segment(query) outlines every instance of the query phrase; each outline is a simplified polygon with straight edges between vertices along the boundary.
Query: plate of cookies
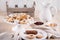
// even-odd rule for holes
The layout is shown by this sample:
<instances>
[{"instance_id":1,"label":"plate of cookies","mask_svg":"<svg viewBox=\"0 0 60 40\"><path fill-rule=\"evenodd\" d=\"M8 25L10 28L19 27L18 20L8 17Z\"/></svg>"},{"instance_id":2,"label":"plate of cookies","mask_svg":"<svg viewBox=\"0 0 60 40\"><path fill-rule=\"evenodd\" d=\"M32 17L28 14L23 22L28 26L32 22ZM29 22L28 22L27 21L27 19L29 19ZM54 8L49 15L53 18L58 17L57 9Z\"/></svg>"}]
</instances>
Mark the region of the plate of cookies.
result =
<instances>
[{"instance_id":1,"label":"plate of cookies","mask_svg":"<svg viewBox=\"0 0 60 40\"><path fill-rule=\"evenodd\" d=\"M25 13L22 13L18 14L11 14L4 18L4 21L11 24L30 24L34 23L34 21L33 17L32 17L29 15Z\"/></svg>"},{"instance_id":2,"label":"plate of cookies","mask_svg":"<svg viewBox=\"0 0 60 40\"><path fill-rule=\"evenodd\" d=\"M23 39L28 40L26 39L38 40L46 39L47 37L47 33L45 31L38 29L24 29L24 31L21 31L21 35L20 35Z\"/></svg>"}]
</instances>

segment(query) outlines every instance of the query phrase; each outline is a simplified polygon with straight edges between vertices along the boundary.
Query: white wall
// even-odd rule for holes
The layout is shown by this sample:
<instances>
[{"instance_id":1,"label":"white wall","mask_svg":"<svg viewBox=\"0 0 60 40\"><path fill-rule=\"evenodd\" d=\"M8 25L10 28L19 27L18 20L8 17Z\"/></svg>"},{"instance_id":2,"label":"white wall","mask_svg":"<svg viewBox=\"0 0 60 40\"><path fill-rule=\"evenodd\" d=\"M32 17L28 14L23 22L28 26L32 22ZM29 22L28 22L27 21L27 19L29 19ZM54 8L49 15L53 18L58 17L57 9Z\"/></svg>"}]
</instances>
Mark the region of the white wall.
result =
<instances>
[{"instance_id":1,"label":"white wall","mask_svg":"<svg viewBox=\"0 0 60 40\"><path fill-rule=\"evenodd\" d=\"M5 1L7 0L0 0L0 11L6 11Z\"/></svg>"},{"instance_id":2,"label":"white wall","mask_svg":"<svg viewBox=\"0 0 60 40\"><path fill-rule=\"evenodd\" d=\"M57 6L60 11L60 0L57 1Z\"/></svg>"},{"instance_id":3,"label":"white wall","mask_svg":"<svg viewBox=\"0 0 60 40\"><path fill-rule=\"evenodd\" d=\"M6 1L8 1L9 8L10 7L16 6L14 5L17 4L20 6L18 7L23 7L25 3L26 4L28 5L29 6L32 4L33 0L0 0L0 11L6 11ZM27 4L28 2L31 4ZM9 4L10 4L10 5L9 6Z\"/></svg>"},{"instance_id":4,"label":"white wall","mask_svg":"<svg viewBox=\"0 0 60 40\"><path fill-rule=\"evenodd\" d=\"M23 0L20 0L18 1L18 0L0 0L0 11L6 11L6 1L9 1L10 2L10 1L13 1L13 5L15 2L17 4L19 1L23 1L24 4L26 1ZM57 7L57 0L35 0L36 3L37 3L36 5L37 5L37 9L39 9L42 6L40 5L42 2L47 3L50 2L53 6ZM26 0L31 2L31 0ZM60 6L58 8L59 8ZM38 3L37 2L38 2ZM40 6L39 5L40 5Z\"/></svg>"}]
</instances>

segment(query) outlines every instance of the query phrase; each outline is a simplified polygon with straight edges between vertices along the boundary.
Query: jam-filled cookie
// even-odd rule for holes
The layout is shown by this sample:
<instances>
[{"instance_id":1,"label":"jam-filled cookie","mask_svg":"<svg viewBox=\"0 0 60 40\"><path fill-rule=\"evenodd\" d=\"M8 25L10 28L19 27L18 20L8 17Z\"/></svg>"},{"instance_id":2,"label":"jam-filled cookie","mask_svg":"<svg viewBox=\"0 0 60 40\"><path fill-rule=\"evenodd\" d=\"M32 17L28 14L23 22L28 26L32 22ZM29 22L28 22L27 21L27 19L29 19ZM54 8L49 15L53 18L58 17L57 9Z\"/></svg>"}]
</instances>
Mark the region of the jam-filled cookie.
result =
<instances>
[{"instance_id":1,"label":"jam-filled cookie","mask_svg":"<svg viewBox=\"0 0 60 40\"><path fill-rule=\"evenodd\" d=\"M41 37L42 39L42 35L37 35L36 38L40 39Z\"/></svg>"},{"instance_id":2,"label":"jam-filled cookie","mask_svg":"<svg viewBox=\"0 0 60 40\"><path fill-rule=\"evenodd\" d=\"M31 39L35 38L35 35L31 34L30 34L26 36L26 38Z\"/></svg>"},{"instance_id":3,"label":"jam-filled cookie","mask_svg":"<svg viewBox=\"0 0 60 40\"><path fill-rule=\"evenodd\" d=\"M49 26L54 27L58 25L54 23L50 23L52 24L49 24Z\"/></svg>"}]
</instances>

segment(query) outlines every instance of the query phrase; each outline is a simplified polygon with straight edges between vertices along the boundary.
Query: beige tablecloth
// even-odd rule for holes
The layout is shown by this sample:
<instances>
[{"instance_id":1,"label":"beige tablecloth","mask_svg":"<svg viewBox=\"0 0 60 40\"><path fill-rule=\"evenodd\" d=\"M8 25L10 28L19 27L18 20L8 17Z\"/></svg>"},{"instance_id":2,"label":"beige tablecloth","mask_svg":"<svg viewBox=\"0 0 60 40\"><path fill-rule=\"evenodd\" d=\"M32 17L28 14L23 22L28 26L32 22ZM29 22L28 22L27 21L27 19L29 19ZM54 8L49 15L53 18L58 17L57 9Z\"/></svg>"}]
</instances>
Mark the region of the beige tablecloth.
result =
<instances>
[{"instance_id":1,"label":"beige tablecloth","mask_svg":"<svg viewBox=\"0 0 60 40\"><path fill-rule=\"evenodd\" d=\"M0 17L0 33L5 32L12 32L12 27L14 27L14 25L12 25L8 24L3 21L3 17L1 15Z\"/></svg>"}]
</instances>

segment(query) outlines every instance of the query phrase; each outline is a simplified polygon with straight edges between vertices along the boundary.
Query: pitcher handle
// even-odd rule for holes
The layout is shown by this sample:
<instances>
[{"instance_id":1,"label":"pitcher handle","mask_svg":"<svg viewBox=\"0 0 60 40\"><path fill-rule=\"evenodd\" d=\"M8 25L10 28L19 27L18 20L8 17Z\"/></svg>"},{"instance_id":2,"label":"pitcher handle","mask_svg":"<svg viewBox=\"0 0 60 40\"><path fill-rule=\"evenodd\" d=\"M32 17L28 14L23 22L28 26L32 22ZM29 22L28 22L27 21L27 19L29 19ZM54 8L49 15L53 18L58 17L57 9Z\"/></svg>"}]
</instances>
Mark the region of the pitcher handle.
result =
<instances>
[{"instance_id":1,"label":"pitcher handle","mask_svg":"<svg viewBox=\"0 0 60 40\"><path fill-rule=\"evenodd\" d=\"M51 14L52 12L52 17L54 17L54 14L58 13L57 12L57 11L56 7L51 6L50 8Z\"/></svg>"}]
</instances>

